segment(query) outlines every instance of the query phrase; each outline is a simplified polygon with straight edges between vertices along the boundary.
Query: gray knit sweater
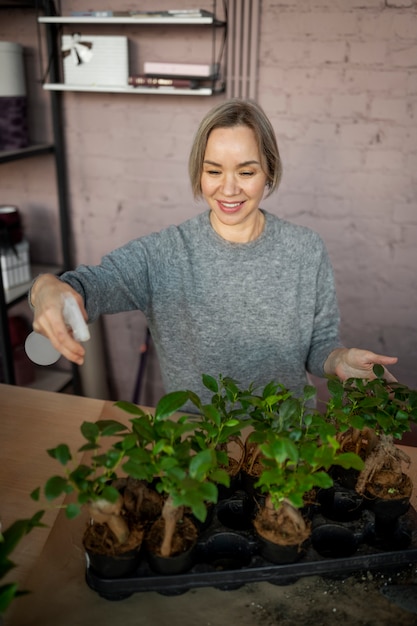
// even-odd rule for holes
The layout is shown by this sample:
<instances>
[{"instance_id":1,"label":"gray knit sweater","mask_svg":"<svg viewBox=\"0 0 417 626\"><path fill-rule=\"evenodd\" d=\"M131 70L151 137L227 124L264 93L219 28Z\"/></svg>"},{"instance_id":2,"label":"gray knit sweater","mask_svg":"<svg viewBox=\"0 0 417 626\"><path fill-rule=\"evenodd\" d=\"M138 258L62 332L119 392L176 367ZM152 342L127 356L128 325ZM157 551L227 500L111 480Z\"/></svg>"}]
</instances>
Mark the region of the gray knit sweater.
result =
<instances>
[{"instance_id":1,"label":"gray knit sweater","mask_svg":"<svg viewBox=\"0 0 417 626\"><path fill-rule=\"evenodd\" d=\"M139 309L145 313L157 352L166 391L192 389L208 402L211 394L201 385L202 374L231 376L244 387L253 382L259 387L275 379L300 394L307 381L305 370L322 377L324 362L331 351L341 345L338 332L339 316L332 270L326 250L319 235L307 228L291 224L267 212L264 231L256 240L243 244L231 243L220 237L210 225L209 210L179 225L134 240L104 257L99 266L80 266L74 271L65 274L61 277L83 295L90 322L103 314Z\"/></svg>"}]
</instances>

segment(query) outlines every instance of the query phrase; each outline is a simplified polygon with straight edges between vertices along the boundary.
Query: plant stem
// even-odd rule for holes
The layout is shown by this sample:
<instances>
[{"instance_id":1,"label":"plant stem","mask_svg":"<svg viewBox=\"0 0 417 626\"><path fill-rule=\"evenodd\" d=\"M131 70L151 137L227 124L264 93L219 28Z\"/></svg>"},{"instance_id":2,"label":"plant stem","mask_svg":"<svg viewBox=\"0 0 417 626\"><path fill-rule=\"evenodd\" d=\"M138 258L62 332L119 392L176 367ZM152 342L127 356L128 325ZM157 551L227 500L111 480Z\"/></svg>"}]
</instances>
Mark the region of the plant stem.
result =
<instances>
[{"instance_id":1,"label":"plant stem","mask_svg":"<svg viewBox=\"0 0 417 626\"><path fill-rule=\"evenodd\" d=\"M183 507L175 507L173 504L172 497L170 495L165 501L162 512L162 516L165 525L164 530L164 535L160 551L162 557L168 557L171 555L172 547L172 540L175 532L177 521L182 518Z\"/></svg>"}]
</instances>

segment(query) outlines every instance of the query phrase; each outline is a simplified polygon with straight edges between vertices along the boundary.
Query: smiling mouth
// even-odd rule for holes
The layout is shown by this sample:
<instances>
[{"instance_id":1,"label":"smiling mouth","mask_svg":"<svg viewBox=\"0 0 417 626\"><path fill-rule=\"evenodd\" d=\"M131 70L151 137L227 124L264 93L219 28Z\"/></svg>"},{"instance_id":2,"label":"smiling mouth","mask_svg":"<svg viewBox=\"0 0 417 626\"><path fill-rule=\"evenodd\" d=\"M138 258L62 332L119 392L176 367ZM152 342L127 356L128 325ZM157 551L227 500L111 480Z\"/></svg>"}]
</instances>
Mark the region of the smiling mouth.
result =
<instances>
[{"instance_id":1,"label":"smiling mouth","mask_svg":"<svg viewBox=\"0 0 417 626\"><path fill-rule=\"evenodd\" d=\"M218 204L221 209L226 212L234 212L238 210L243 204L243 201L235 202L228 202L220 201L219 199Z\"/></svg>"}]
</instances>

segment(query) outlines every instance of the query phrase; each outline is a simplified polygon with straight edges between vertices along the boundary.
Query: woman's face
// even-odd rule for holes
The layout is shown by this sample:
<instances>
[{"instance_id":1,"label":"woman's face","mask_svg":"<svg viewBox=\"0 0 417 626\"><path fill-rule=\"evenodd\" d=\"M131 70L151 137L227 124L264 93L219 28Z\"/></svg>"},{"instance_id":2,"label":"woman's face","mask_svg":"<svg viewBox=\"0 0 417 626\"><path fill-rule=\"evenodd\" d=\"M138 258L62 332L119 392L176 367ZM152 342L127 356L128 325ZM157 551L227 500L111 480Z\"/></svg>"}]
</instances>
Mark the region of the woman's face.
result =
<instances>
[{"instance_id":1,"label":"woman's face","mask_svg":"<svg viewBox=\"0 0 417 626\"><path fill-rule=\"evenodd\" d=\"M235 229L251 229L259 218L258 208L265 192L267 177L261 166L261 159L253 130L246 126L237 126L229 128L217 128L210 133L205 152L201 180L202 194L212 211L212 225L219 234L229 240L228 233Z\"/></svg>"}]
</instances>

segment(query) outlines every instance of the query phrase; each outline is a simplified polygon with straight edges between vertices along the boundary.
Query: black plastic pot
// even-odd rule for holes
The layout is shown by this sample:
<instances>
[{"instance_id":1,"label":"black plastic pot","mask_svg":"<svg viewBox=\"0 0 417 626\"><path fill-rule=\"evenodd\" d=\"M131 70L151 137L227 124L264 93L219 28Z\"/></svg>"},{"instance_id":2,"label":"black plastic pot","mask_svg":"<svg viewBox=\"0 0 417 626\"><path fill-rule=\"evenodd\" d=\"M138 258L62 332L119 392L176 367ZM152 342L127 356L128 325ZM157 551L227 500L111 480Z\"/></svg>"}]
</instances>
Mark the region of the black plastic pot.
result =
<instances>
[{"instance_id":1,"label":"black plastic pot","mask_svg":"<svg viewBox=\"0 0 417 626\"><path fill-rule=\"evenodd\" d=\"M321 555L328 558L338 558L350 556L356 552L358 546L358 542L353 531L340 523L330 521L313 529L312 534L312 544L316 551Z\"/></svg>"},{"instance_id":2,"label":"black plastic pot","mask_svg":"<svg viewBox=\"0 0 417 626\"><path fill-rule=\"evenodd\" d=\"M361 518L363 503L363 497L351 489L347 489L337 485L329 489L320 490L319 499L321 506L321 513L330 519L337 521L347 522Z\"/></svg>"},{"instance_id":3,"label":"black plastic pot","mask_svg":"<svg viewBox=\"0 0 417 626\"><path fill-rule=\"evenodd\" d=\"M87 568L91 568L98 576L105 579L120 578L128 576L135 572L141 559L140 548L123 553L119 555L107 555L95 553L89 550L85 549Z\"/></svg>"},{"instance_id":4,"label":"black plastic pot","mask_svg":"<svg viewBox=\"0 0 417 626\"><path fill-rule=\"evenodd\" d=\"M226 499L219 502L217 506L217 518L220 523L226 527L238 530L242 530L251 528L254 508L254 502L245 491L239 490Z\"/></svg>"},{"instance_id":5,"label":"black plastic pot","mask_svg":"<svg viewBox=\"0 0 417 626\"><path fill-rule=\"evenodd\" d=\"M247 502L253 500L248 494L242 493L241 488L231 497L219 502L214 508L214 514L208 527L198 538L194 554L195 559L192 567L183 573L159 574L160 568L144 549L137 571L129 576L111 579L98 576L91 567L86 570L86 581L90 588L109 600L119 600L133 593L155 591L164 595L176 595L201 587L213 587L223 590L236 589L250 582L268 581L277 585L287 584L303 576L317 575L330 576L345 576L349 572L395 567L417 561L417 515L413 507L391 525L381 525L372 511L362 506L360 518L348 521L332 520L321 513L322 507L314 511L310 521L312 528L312 538L303 545L301 551L297 549L290 554L290 549L272 549L281 553L278 557L271 552L271 547L256 536L254 526L246 528ZM171 562L169 571L174 572L178 571L175 557ZM329 491L323 499L329 503L332 499ZM240 515L245 517L244 521L238 519Z\"/></svg>"},{"instance_id":6,"label":"black plastic pot","mask_svg":"<svg viewBox=\"0 0 417 626\"><path fill-rule=\"evenodd\" d=\"M147 553L147 559L152 570L157 573L165 575L177 575L186 572L192 568L196 560L196 547L194 544L191 548L180 554L168 557L164 557L151 552L148 548Z\"/></svg>"},{"instance_id":7,"label":"black plastic pot","mask_svg":"<svg viewBox=\"0 0 417 626\"><path fill-rule=\"evenodd\" d=\"M410 504L410 497L400 498L394 498L386 499L378 497L372 497L368 492L365 499L366 507L373 511L378 522L389 524L396 520L407 512Z\"/></svg>"},{"instance_id":8,"label":"black plastic pot","mask_svg":"<svg viewBox=\"0 0 417 626\"><path fill-rule=\"evenodd\" d=\"M280 565L295 563L297 561L304 555L306 542L302 545L298 544L292 545L281 545L270 541L258 533L256 533L259 546L259 552L262 557L268 561L275 564Z\"/></svg>"}]
</instances>

